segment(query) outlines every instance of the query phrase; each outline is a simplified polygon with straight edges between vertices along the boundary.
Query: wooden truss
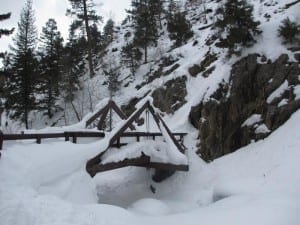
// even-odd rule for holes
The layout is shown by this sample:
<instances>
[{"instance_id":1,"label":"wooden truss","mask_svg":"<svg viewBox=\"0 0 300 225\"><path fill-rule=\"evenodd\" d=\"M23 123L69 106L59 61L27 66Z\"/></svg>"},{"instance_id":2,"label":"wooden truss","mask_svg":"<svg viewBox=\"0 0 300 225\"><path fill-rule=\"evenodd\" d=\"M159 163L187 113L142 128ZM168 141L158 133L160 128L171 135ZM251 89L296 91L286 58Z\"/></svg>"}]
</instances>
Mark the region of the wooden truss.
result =
<instances>
[{"instance_id":1,"label":"wooden truss","mask_svg":"<svg viewBox=\"0 0 300 225\"><path fill-rule=\"evenodd\" d=\"M142 113L148 110L152 115L157 125L160 130L164 129L169 137L169 138L174 144L181 153L185 153L185 148L182 144L178 142L174 135L167 126L158 113L156 113L150 102L146 101L143 106L136 110L127 120L124 125L115 132L110 139L107 149L102 152L91 159L87 162L86 167L87 172L93 177L99 172L120 168L128 166L134 166L150 168L155 168L160 173L163 171L167 172L168 176L172 175L176 170L184 171L188 171L188 165L180 165L169 163L150 162L150 157L142 153L141 157L130 159L127 158L122 161L103 164L101 164L101 159L104 154L109 151L111 147L120 146L120 138L128 136L129 133L125 131L132 126L134 121L138 120ZM133 132L137 138L139 136L139 132ZM142 131L140 136L146 133ZM152 133L148 133L148 136L152 136ZM139 141L139 138L136 139ZM184 135L183 133L180 134Z\"/></svg>"},{"instance_id":2,"label":"wooden truss","mask_svg":"<svg viewBox=\"0 0 300 225\"><path fill-rule=\"evenodd\" d=\"M126 120L127 118L127 117L123 112L117 105L113 100L109 100L107 104L102 108L101 108L90 118L86 121L86 127L90 126L93 123L99 118L99 121L97 125L98 130L101 130L104 126L107 115L113 111L123 120ZM135 130L135 128L133 124L131 124L129 128L132 130Z\"/></svg>"}]
</instances>

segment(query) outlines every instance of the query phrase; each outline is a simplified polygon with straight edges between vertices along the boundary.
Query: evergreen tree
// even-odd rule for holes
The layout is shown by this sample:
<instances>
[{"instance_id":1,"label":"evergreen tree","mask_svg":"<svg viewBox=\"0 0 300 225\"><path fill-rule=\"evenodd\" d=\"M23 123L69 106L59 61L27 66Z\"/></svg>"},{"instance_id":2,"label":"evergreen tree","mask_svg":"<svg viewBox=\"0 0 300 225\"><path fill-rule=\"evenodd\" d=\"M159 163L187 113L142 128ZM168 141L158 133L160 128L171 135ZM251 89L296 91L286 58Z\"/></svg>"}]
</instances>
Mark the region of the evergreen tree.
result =
<instances>
[{"instance_id":1,"label":"evergreen tree","mask_svg":"<svg viewBox=\"0 0 300 225\"><path fill-rule=\"evenodd\" d=\"M90 27L91 41L93 48L93 54L96 55L102 50L103 50L104 46L104 38L100 31L99 31L98 27L94 22Z\"/></svg>"},{"instance_id":2,"label":"evergreen tree","mask_svg":"<svg viewBox=\"0 0 300 225\"><path fill-rule=\"evenodd\" d=\"M122 59L122 63L129 67L132 75L134 78L136 70L142 57L142 55L141 51L137 48L135 47L133 43L127 43L126 46L123 46L121 51Z\"/></svg>"},{"instance_id":3,"label":"evergreen tree","mask_svg":"<svg viewBox=\"0 0 300 225\"><path fill-rule=\"evenodd\" d=\"M157 17L157 19L155 19L159 22L160 28L161 30L162 28L162 15L164 11L163 5L165 1L163 0L149 0L150 12L152 12L155 17Z\"/></svg>"},{"instance_id":4,"label":"evergreen tree","mask_svg":"<svg viewBox=\"0 0 300 225\"><path fill-rule=\"evenodd\" d=\"M178 1L176 0L169 0L167 15L169 17L170 17L174 16L176 12L180 11L178 5Z\"/></svg>"},{"instance_id":5,"label":"evergreen tree","mask_svg":"<svg viewBox=\"0 0 300 225\"><path fill-rule=\"evenodd\" d=\"M258 27L259 23L258 21L254 21L252 13L254 8L248 4L246 0L227 0L223 8L218 9L218 18L215 25L219 29L220 33L220 41L217 45L220 47L224 47L229 49L229 55L234 54L239 54L241 46L245 46L248 47L255 43L255 36L261 33Z\"/></svg>"},{"instance_id":6,"label":"evergreen tree","mask_svg":"<svg viewBox=\"0 0 300 225\"><path fill-rule=\"evenodd\" d=\"M193 36L193 32L191 29L192 26L186 18L185 13L183 12L178 11L172 15L172 14L168 16L168 20L167 27L169 34L171 40L175 40L175 45L176 47L180 46Z\"/></svg>"},{"instance_id":7,"label":"evergreen tree","mask_svg":"<svg viewBox=\"0 0 300 225\"><path fill-rule=\"evenodd\" d=\"M82 37L78 38L74 33L74 29L70 28L69 38L65 48L64 49L63 60L62 60L64 67L62 81L63 97L66 102L70 102L74 100L74 93L80 89L80 81L79 79L84 73L85 64L83 58L84 51L85 45L85 39Z\"/></svg>"},{"instance_id":8,"label":"evergreen tree","mask_svg":"<svg viewBox=\"0 0 300 225\"><path fill-rule=\"evenodd\" d=\"M147 51L148 46L157 44L158 34L155 17L150 7L149 0L136 0L132 1L132 3L133 8L131 12L133 19L135 32L134 33L134 44L139 47L143 48L144 52L144 62L147 63Z\"/></svg>"},{"instance_id":9,"label":"evergreen tree","mask_svg":"<svg viewBox=\"0 0 300 225\"><path fill-rule=\"evenodd\" d=\"M110 97L111 99L118 90L119 90L120 84L119 78L121 74L120 73L120 66L117 66L115 62L113 60L109 60L111 61L106 65L104 66L103 71L106 76L107 76L108 88L108 89L110 93Z\"/></svg>"},{"instance_id":10,"label":"evergreen tree","mask_svg":"<svg viewBox=\"0 0 300 225\"><path fill-rule=\"evenodd\" d=\"M47 110L47 114L50 119L53 115L53 111L56 111L58 107L56 103L57 98L59 97L60 91L59 85L62 78L62 65L63 43L63 39L59 31L58 32L56 21L53 19L49 19L46 24L42 29L42 33L40 39L41 40L40 53L41 58L40 62L41 74L41 83L40 88L44 98L40 99L40 107Z\"/></svg>"},{"instance_id":11,"label":"evergreen tree","mask_svg":"<svg viewBox=\"0 0 300 225\"><path fill-rule=\"evenodd\" d=\"M93 8L94 8L95 5L92 0L69 0L71 4L72 8L67 10L67 14L70 15L74 15L78 18L77 19L73 24L76 29L80 28L84 28L85 32L86 32L87 42L87 47L88 59L90 75L92 78L94 75L94 69L92 53L92 44L90 26L90 22L97 23L102 20L102 17L98 16Z\"/></svg>"},{"instance_id":12,"label":"evergreen tree","mask_svg":"<svg viewBox=\"0 0 300 225\"><path fill-rule=\"evenodd\" d=\"M103 33L104 39L106 45L112 42L113 41L114 29L114 21L111 19L109 19L106 23L106 24L103 29Z\"/></svg>"},{"instance_id":13,"label":"evergreen tree","mask_svg":"<svg viewBox=\"0 0 300 225\"><path fill-rule=\"evenodd\" d=\"M7 36L13 33L14 29L15 28L9 29L0 28L0 39L3 35ZM5 14L0 14L0 21L2 21L10 18L11 14L12 13L7 13ZM2 52L0 52L0 58L4 58L4 53Z\"/></svg>"},{"instance_id":14,"label":"evergreen tree","mask_svg":"<svg viewBox=\"0 0 300 225\"><path fill-rule=\"evenodd\" d=\"M293 22L289 20L291 19L287 18L283 20L282 23L279 28L278 31L279 36L283 38L285 42L290 44L297 43L297 42L300 43L300 25L294 22Z\"/></svg>"},{"instance_id":15,"label":"evergreen tree","mask_svg":"<svg viewBox=\"0 0 300 225\"><path fill-rule=\"evenodd\" d=\"M35 18L31 0L27 0L24 8L22 9L19 23L18 24L18 31L14 40L14 44L12 61L11 70L7 81L5 85L6 93L7 93L6 100L6 108L10 110L10 114L12 118L20 118L25 124L27 130L29 127L29 123L28 116L31 110L35 109L36 105L34 92L35 90L37 67L37 61L35 55L35 50L37 37L37 33L36 28L34 25Z\"/></svg>"}]
</instances>

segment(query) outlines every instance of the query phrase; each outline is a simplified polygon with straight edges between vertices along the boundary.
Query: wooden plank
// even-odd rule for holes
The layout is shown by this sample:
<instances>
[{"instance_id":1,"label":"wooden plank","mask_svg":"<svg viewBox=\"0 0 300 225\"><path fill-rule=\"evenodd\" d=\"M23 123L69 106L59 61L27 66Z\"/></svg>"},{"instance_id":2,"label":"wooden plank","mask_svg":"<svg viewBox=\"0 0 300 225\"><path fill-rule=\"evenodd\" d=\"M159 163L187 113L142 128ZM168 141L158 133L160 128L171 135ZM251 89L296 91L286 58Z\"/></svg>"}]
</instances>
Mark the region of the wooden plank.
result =
<instances>
[{"instance_id":1,"label":"wooden plank","mask_svg":"<svg viewBox=\"0 0 300 225\"><path fill-rule=\"evenodd\" d=\"M1 151L3 147L4 136L2 131L0 129L0 151ZM1 156L1 152L0 152L0 156Z\"/></svg>"},{"instance_id":2,"label":"wooden plank","mask_svg":"<svg viewBox=\"0 0 300 225\"><path fill-rule=\"evenodd\" d=\"M145 155L142 155L141 157L130 159L125 159L121 161L103 164L95 164L90 167L86 168L91 177L94 177L97 173L112 170L130 166L143 167L147 168L151 168L159 170L180 171L186 171L190 170L188 165L180 164L179 165L170 163L150 162L150 157Z\"/></svg>"},{"instance_id":3,"label":"wooden plank","mask_svg":"<svg viewBox=\"0 0 300 225\"><path fill-rule=\"evenodd\" d=\"M139 136L141 137L145 137L152 136L150 137L156 136L154 137L163 136L161 132L125 132L121 134L121 137L135 137ZM181 137L181 136L183 137L187 135L187 133L172 133L172 135Z\"/></svg>"},{"instance_id":4,"label":"wooden plank","mask_svg":"<svg viewBox=\"0 0 300 225\"><path fill-rule=\"evenodd\" d=\"M86 121L86 127L87 127L93 122L102 114L107 110L108 106L108 103L106 106L102 108L89 119Z\"/></svg>"},{"instance_id":5,"label":"wooden plank","mask_svg":"<svg viewBox=\"0 0 300 225\"><path fill-rule=\"evenodd\" d=\"M157 116L158 118L164 127L167 132L169 136L172 140L173 142L182 154L183 153L185 152L185 149L180 144L171 132L170 130L162 119L158 114Z\"/></svg>"},{"instance_id":6,"label":"wooden plank","mask_svg":"<svg viewBox=\"0 0 300 225\"><path fill-rule=\"evenodd\" d=\"M98 130L101 130L104 126L105 120L109 111L109 107L107 107L105 111L102 113L101 117L97 126Z\"/></svg>"},{"instance_id":7,"label":"wooden plank","mask_svg":"<svg viewBox=\"0 0 300 225\"><path fill-rule=\"evenodd\" d=\"M94 177L98 172L102 172L115 169L121 168L129 166L142 166L150 162L150 157L143 154L141 157L130 159L126 159L122 161L112 163L102 164L95 164L90 167L87 167L86 169L88 173L89 173L91 177Z\"/></svg>"},{"instance_id":8,"label":"wooden plank","mask_svg":"<svg viewBox=\"0 0 300 225\"><path fill-rule=\"evenodd\" d=\"M6 134L0 133L0 151L3 147L3 142L7 140L13 140L11 141L18 140L24 140L35 139L37 144L41 144L42 139L61 138L65 137L65 141L68 141L71 136L73 140L73 144L77 142L77 137L100 137L100 138L105 136L105 133L101 132L94 132L74 131L74 132L54 133L39 133L23 134L25 133L17 134Z\"/></svg>"},{"instance_id":9,"label":"wooden plank","mask_svg":"<svg viewBox=\"0 0 300 225\"><path fill-rule=\"evenodd\" d=\"M177 164L167 163L153 162L149 162L149 163L145 165L145 167L150 168L152 168L164 170L172 170L183 171L187 171L189 170L189 166L184 164Z\"/></svg>"},{"instance_id":10,"label":"wooden plank","mask_svg":"<svg viewBox=\"0 0 300 225\"><path fill-rule=\"evenodd\" d=\"M101 132L93 132L77 131L67 131L69 132L65 132L68 136L73 137L73 136L80 137L104 137L105 135L105 133Z\"/></svg>"}]
</instances>

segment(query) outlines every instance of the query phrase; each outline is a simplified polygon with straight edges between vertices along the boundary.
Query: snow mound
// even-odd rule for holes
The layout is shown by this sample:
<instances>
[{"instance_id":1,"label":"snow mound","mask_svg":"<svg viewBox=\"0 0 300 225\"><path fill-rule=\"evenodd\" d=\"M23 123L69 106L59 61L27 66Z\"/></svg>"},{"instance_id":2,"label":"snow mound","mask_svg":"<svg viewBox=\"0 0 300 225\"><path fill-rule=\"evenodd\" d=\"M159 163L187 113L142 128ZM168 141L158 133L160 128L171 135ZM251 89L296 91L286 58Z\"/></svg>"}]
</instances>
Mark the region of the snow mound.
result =
<instances>
[{"instance_id":1,"label":"snow mound","mask_svg":"<svg viewBox=\"0 0 300 225\"><path fill-rule=\"evenodd\" d=\"M147 199L141 199L131 205L128 209L131 211L140 213L148 215L156 216L161 215L166 215L170 213L171 211L169 207L163 202L159 200L150 198L145 198Z\"/></svg>"}]
</instances>

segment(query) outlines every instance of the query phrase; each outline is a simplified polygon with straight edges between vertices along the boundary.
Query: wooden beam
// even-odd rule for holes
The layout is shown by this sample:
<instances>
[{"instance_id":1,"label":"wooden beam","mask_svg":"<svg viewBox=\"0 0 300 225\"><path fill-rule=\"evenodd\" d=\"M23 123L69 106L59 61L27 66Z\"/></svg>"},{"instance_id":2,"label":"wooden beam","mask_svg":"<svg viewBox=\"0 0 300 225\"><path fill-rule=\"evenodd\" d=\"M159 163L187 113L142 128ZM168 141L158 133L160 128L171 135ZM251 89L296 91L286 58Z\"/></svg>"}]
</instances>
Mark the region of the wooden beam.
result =
<instances>
[{"instance_id":1,"label":"wooden beam","mask_svg":"<svg viewBox=\"0 0 300 225\"><path fill-rule=\"evenodd\" d=\"M121 133L124 133L127 128L136 120L149 105L149 104L148 100L143 106L134 113L120 129L116 132L110 140L110 145L114 144L117 139L123 134Z\"/></svg>"},{"instance_id":2,"label":"wooden beam","mask_svg":"<svg viewBox=\"0 0 300 225\"><path fill-rule=\"evenodd\" d=\"M86 168L87 172L89 173L91 177L94 177L97 173L115 169L131 166L141 167L157 169L158 170L179 171L186 171L190 170L188 165L180 164L179 165L170 163L152 162L150 162L150 157L146 155L143 154L141 157L130 159L127 158L121 161L103 164L98 163Z\"/></svg>"},{"instance_id":3,"label":"wooden beam","mask_svg":"<svg viewBox=\"0 0 300 225\"><path fill-rule=\"evenodd\" d=\"M118 114L121 119L126 120L127 118L127 117L120 108L119 108L115 102L111 100L110 103L110 107ZM132 124L130 124L129 127L131 130L136 130L135 126Z\"/></svg>"},{"instance_id":4,"label":"wooden beam","mask_svg":"<svg viewBox=\"0 0 300 225\"><path fill-rule=\"evenodd\" d=\"M98 172L102 172L115 169L121 168L129 166L142 166L150 162L150 157L143 154L142 155L142 156L137 158L129 159L125 159L122 161L104 164L95 164L90 167L87 167L86 169L88 173L89 173L91 177L94 177Z\"/></svg>"},{"instance_id":5,"label":"wooden beam","mask_svg":"<svg viewBox=\"0 0 300 225\"><path fill-rule=\"evenodd\" d=\"M105 120L109 111L109 107L107 107L102 114L98 124L97 126L98 130L101 130L104 126Z\"/></svg>"},{"instance_id":6,"label":"wooden beam","mask_svg":"<svg viewBox=\"0 0 300 225\"><path fill-rule=\"evenodd\" d=\"M93 122L102 114L103 114L103 111L104 113L106 109L107 111L108 105L108 104L102 108L89 119L86 121L86 127L87 127Z\"/></svg>"},{"instance_id":7,"label":"wooden beam","mask_svg":"<svg viewBox=\"0 0 300 225\"><path fill-rule=\"evenodd\" d=\"M158 127L161 129L160 126L160 122L164 128L167 132L169 136L180 152L183 153L185 152L184 148L182 148L182 147L172 133L168 127L157 112L156 114L155 111L153 107L149 104L148 108L156 122Z\"/></svg>"},{"instance_id":8,"label":"wooden beam","mask_svg":"<svg viewBox=\"0 0 300 225\"><path fill-rule=\"evenodd\" d=\"M4 136L3 132L0 130L0 150L2 150L3 146ZM0 151L0 155L1 157L1 153Z\"/></svg>"}]
</instances>

